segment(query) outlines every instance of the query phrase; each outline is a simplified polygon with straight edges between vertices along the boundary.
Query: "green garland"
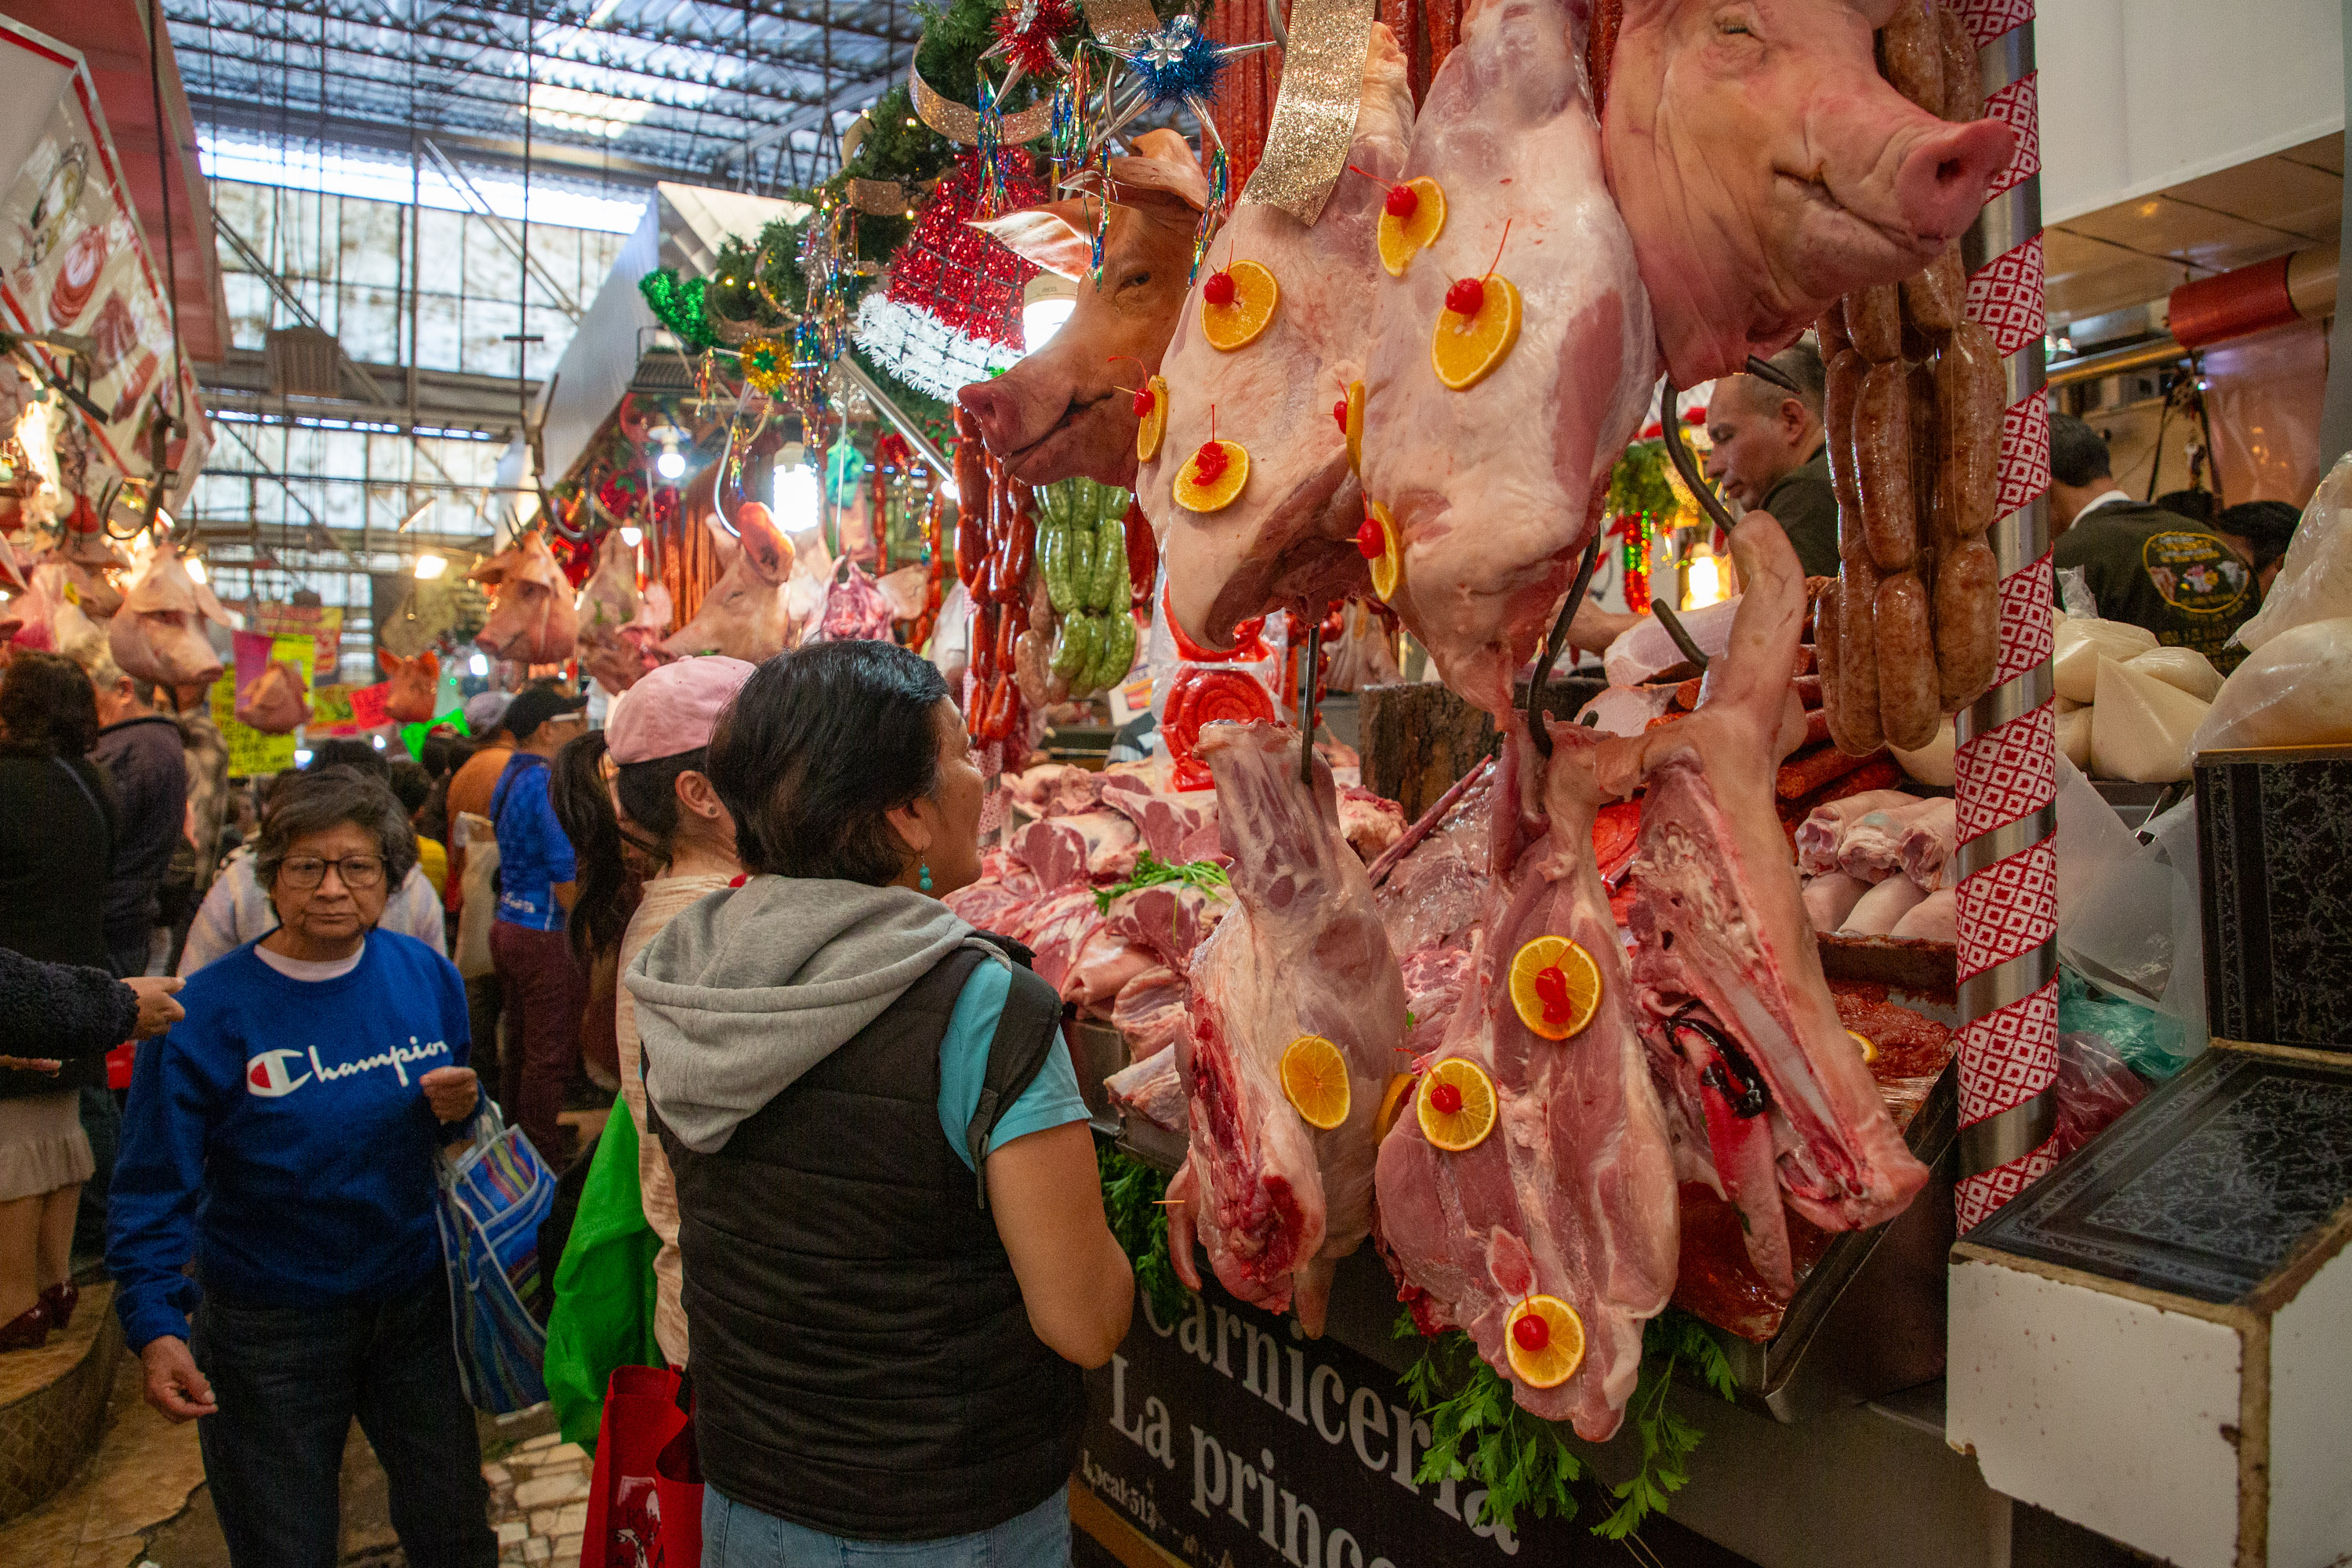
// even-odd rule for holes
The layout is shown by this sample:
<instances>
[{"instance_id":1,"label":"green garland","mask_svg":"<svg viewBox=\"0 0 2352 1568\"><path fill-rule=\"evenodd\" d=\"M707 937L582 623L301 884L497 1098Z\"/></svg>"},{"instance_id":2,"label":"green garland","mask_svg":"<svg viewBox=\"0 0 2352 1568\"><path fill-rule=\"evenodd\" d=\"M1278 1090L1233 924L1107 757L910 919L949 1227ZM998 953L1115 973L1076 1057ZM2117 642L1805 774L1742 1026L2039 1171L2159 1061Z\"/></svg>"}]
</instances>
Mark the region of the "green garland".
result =
<instances>
[{"instance_id":1,"label":"green garland","mask_svg":"<svg viewBox=\"0 0 2352 1568\"><path fill-rule=\"evenodd\" d=\"M638 286L643 298L660 323L678 338L688 353L698 353L718 346L704 314L705 280L698 278L681 282L675 269L664 267L641 278Z\"/></svg>"},{"instance_id":2,"label":"green garland","mask_svg":"<svg viewBox=\"0 0 2352 1568\"><path fill-rule=\"evenodd\" d=\"M1566 1445L1560 1426L1537 1418L1517 1405L1509 1384L1479 1356L1468 1334L1454 1330L1424 1341L1421 1356L1400 1384L1430 1423L1433 1437L1415 1479L1424 1484L1468 1478L1487 1489L1484 1516L1508 1530L1522 1509L1538 1517L1574 1518L1580 1506L1571 1486L1587 1476L1586 1467ZM1704 1433L1664 1407L1676 1370L1688 1363L1719 1397L1733 1399L1737 1385L1727 1359L1706 1324L1671 1307L1645 1326L1641 1377L1628 1409L1643 1445L1642 1465L1633 1477L1608 1490L1616 1506L1591 1530L1604 1539L1621 1540L1632 1534L1688 1482L1687 1460ZM1420 1337L1410 1312L1401 1314L1394 1331L1401 1340Z\"/></svg>"},{"instance_id":3,"label":"green garland","mask_svg":"<svg viewBox=\"0 0 2352 1568\"><path fill-rule=\"evenodd\" d=\"M1608 510L1619 517L1646 515L1659 519L1663 526L1671 526L1683 503L1667 476L1667 459L1662 439L1631 443L1613 467L1605 504Z\"/></svg>"},{"instance_id":4,"label":"green garland","mask_svg":"<svg viewBox=\"0 0 2352 1568\"><path fill-rule=\"evenodd\" d=\"M1170 1178L1154 1168L1128 1155L1108 1142L1097 1141L1097 1158L1106 1216L1114 1237L1130 1258L1138 1283L1161 1321L1171 1323L1191 1310L1191 1294L1177 1277L1170 1258L1167 1211L1160 1200L1165 1197Z\"/></svg>"}]
</instances>

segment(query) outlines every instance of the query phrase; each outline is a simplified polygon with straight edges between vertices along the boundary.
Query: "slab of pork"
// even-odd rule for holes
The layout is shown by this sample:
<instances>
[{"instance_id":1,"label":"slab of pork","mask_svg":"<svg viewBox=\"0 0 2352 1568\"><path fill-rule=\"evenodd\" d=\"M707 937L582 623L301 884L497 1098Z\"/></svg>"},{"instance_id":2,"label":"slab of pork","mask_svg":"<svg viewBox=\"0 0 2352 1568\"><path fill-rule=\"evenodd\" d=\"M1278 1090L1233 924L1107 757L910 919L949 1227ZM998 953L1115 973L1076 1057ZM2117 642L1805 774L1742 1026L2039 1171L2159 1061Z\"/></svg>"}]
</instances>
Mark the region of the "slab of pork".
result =
<instances>
[{"instance_id":1,"label":"slab of pork","mask_svg":"<svg viewBox=\"0 0 2352 1568\"><path fill-rule=\"evenodd\" d=\"M1377 1109L1405 1034L1406 999L1362 864L1339 835L1335 786L1318 759L1311 788L1301 780L1298 737L1280 725L1211 723L1198 744L1216 780L1223 848L1233 858L1234 909L1192 955L1188 1028L1177 1049L1191 1108L1189 1156L1171 1186L1171 1253L1181 1279L1197 1287L1194 1239L1205 1248L1220 1281L1236 1296L1275 1312L1294 1306L1307 1332L1320 1334L1335 1263L1361 1243L1370 1228ZM1328 1131L1309 1127L1284 1095L1278 1071L1284 1051L1305 1034L1330 1039L1347 1058L1351 1099L1349 1119Z\"/></svg>"},{"instance_id":2,"label":"slab of pork","mask_svg":"<svg viewBox=\"0 0 2352 1568\"><path fill-rule=\"evenodd\" d=\"M1650 401L1656 352L1649 306L1629 235L1603 175L1600 130L1583 78L1589 7L1570 0L1492 0L1465 17L1464 38L1437 72L1418 116L1405 177L1433 176L1445 190L1446 226L1398 280L1381 275L1368 367L1361 488L1389 509L1404 543L1403 584L1391 601L1433 656L1447 685L1493 713L1507 708L1511 679L1552 621L1597 516L1592 502ZM1517 343L1486 378L1464 392L1447 389L1433 374L1432 342L1451 282L1492 268L1520 290L1524 317Z\"/></svg>"},{"instance_id":3,"label":"slab of pork","mask_svg":"<svg viewBox=\"0 0 2352 1568\"><path fill-rule=\"evenodd\" d=\"M1861 1229L1898 1215L1927 1178L1891 1123L1857 1047L1838 1021L1773 795L1774 770L1804 734L1803 709L1789 679L1805 605L1802 570L1776 521L1752 512L1732 535L1733 553L1746 588L1727 652L1710 665L1696 713L1638 739L1610 739L1598 743L1600 783L1613 796L1646 788L1633 876L1642 892L1629 912L1642 1004L1694 1128L1703 1127L1723 1192L1745 1217L1747 1248L1759 1273L1785 1295L1794 1285L1783 1204L1824 1230Z\"/></svg>"},{"instance_id":4,"label":"slab of pork","mask_svg":"<svg viewBox=\"0 0 2352 1568\"><path fill-rule=\"evenodd\" d=\"M1430 1144L1409 1110L1381 1146L1377 1187L1383 1245L1405 1281L1425 1294L1415 1313L1425 1331L1449 1324L1465 1329L1526 1410L1548 1419L1570 1419L1582 1437L1603 1441L1616 1431L1638 1379L1643 1322L1666 1306L1675 1280L1677 1230L1675 1167L1615 926L1592 857L1592 825L1601 796L1593 771L1591 737L1556 725L1556 753L1548 767L1515 728L1494 791L1493 882L1489 914L1475 944L1469 982L1434 1061L1459 1057L1475 1062L1496 1084L1499 1105L1493 1133L1471 1150L1449 1153ZM1543 1040L1524 1026L1509 997L1506 977L1512 958L1526 942L1549 933L1571 937L1591 953L1603 976L1601 1003L1588 1027L1566 1041ZM1503 1338L1510 1308L1538 1292L1567 1300L1583 1321L1588 1352L1577 1373L1557 1388L1535 1390L1512 1376Z\"/></svg>"}]
</instances>

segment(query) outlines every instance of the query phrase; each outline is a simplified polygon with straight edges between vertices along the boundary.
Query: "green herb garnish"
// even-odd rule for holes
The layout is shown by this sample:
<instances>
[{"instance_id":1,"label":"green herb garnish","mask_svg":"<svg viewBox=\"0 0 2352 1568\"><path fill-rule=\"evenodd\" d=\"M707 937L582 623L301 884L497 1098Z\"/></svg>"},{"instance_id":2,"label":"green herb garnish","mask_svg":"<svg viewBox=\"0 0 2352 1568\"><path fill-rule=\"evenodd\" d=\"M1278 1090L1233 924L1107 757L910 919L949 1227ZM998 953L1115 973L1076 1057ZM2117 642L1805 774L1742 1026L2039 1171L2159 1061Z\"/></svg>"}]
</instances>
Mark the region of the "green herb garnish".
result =
<instances>
[{"instance_id":1,"label":"green herb garnish","mask_svg":"<svg viewBox=\"0 0 2352 1568\"><path fill-rule=\"evenodd\" d=\"M1167 1210L1159 1201L1165 1197L1170 1177L1107 1142L1097 1142L1098 1172L1102 1186L1106 1217L1113 1236L1130 1258L1137 1280L1162 1321L1171 1322L1190 1310L1190 1293L1177 1278L1170 1258Z\"/></svg>"},{"instance_id":2,"label":"green herb garnish","mask_svg":"<svg viewBox=\"0 0 2352 1568\"><path fill-rule=\"evenodd\" d=\"M1128 880L1096 891L1095 895L1099 911L1107 914L1115 897L1146 887L1172 882L1186 883L1220 898L1229 882L1225 870L1213 860L1202 860L1182 864L1163 863L1148 849L1139 853L1135 872Z\"/></svg>"}]
</instances>

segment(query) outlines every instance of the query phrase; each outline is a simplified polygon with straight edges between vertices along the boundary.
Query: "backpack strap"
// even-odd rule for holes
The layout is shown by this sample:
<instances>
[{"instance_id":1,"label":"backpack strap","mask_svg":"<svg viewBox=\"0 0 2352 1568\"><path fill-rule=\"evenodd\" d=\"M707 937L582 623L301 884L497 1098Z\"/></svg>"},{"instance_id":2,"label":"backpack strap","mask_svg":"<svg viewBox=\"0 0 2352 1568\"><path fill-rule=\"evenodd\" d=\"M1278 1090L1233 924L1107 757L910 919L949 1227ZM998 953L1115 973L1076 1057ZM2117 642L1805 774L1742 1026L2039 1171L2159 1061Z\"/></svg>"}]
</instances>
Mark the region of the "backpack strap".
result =
<instances>
[{"instance_id":1,"label":"backpack strap","mask_svg":"<svg viewBox=\"0 0 2352 1568\"><path fill-rule=\"evenodd\" d=\"M1029 967L1030 951L1019 943L980 931L973 940L997 951L992 955L1009 968L1011 984L990 1048L982 1093L966 1131L966 1145L977 1180L977 1207L984 1212L988 1206L985 1170L986 1147L997 1123L1041 1074L1058 1038L1063 1005L1057 992Z\"/></svg>"}]
</instances>

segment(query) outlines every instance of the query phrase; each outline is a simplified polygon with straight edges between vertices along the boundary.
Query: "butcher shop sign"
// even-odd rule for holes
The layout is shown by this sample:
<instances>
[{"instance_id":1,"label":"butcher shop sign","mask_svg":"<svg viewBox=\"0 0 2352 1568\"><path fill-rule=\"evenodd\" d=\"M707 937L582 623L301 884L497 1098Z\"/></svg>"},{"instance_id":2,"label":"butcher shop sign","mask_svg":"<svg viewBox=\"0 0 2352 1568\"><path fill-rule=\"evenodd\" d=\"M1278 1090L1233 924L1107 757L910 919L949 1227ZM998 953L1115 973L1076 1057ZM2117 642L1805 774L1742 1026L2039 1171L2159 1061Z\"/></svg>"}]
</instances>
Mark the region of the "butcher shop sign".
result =
<instances>
[{"instance_id":1,"label":"butcher shop sign","mask_svg":"<svg viewBox=\"0 0 2352 1568\"><path fill-rule=\"evenodd\" d=\"M1140 1293L1133 1329L1109 1365L1088 1375L1089 1409L1078 1479L1136 1531L1195 1568L1453 1568L1517 1562L1555 1564L1597 1558L1603 1546L1573 1522L1523 1516L1509 1530L1480 1518L1486 1493L1473 1480L1415 1481L1430 1433L1388 1370L1330 1339L1307 1340L1294 1321L1245 1307L1213 1285L1175 1321L1165 1320Z\"/></svg>"}]
</instances>

